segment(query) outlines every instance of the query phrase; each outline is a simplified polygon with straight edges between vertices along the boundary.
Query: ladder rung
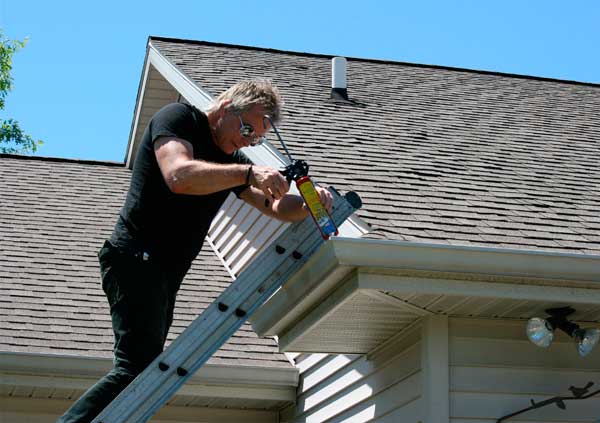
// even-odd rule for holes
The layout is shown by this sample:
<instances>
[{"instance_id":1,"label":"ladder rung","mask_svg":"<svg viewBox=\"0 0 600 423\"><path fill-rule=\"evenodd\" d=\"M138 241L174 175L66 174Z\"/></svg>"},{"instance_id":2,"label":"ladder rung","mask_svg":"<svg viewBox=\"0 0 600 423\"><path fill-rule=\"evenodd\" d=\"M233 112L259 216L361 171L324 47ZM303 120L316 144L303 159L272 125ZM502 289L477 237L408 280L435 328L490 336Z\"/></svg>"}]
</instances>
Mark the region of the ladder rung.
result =
<instances>
[{"instance_id":1,"label":"ladder rung","mask_svg":"<svg viewBox=\"0 0 600 423\"><path fill-rule=\"evenodd\" d=\"M165 403L170 399L185 382L192 375L210 358L279 287L293 275L324 242L310 217L303 221L292 224L282 235L260 254L218 298L203 311L171 344L162 354L158 357L94 419L93 423L105 423L146 422ZM338 226L360 206L351 198L347 201L331 188L334 199L334 207L331 214L333 220Z\"/></svg>"}]
</instances>

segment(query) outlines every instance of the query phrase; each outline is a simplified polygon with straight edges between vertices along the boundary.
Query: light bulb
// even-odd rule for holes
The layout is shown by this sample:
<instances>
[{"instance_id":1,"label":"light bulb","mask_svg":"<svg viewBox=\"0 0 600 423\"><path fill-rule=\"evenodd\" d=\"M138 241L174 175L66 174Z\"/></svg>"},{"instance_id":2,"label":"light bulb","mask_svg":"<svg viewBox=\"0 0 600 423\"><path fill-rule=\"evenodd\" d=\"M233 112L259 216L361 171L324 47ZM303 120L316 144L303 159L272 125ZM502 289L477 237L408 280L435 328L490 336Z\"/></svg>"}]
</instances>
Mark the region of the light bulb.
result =
<instances>
[{"instance_id":1,"label":"light bulb","mask_svg":"<svg viewBox=\"0 0 600 423\"><path fill-rule=\"evenodd\" d=\"M576 334L577 345L577 349L581 357L588 355L600 340L600 329L594 328L587 328L589 329L581 330Z\"/></svg>"},{"instance_id":2,"label":"light bulb","mask_svg":"<svg viewBox=\"0 0 600 423\"><path fill-rule=\"evenodd\" d=\"M527 336L531 342L540 347L547 348L552 342L554 338L553 328L545 319L534 317L529 320L527 325L526 332Z\"/></svg>"}]
</instances>

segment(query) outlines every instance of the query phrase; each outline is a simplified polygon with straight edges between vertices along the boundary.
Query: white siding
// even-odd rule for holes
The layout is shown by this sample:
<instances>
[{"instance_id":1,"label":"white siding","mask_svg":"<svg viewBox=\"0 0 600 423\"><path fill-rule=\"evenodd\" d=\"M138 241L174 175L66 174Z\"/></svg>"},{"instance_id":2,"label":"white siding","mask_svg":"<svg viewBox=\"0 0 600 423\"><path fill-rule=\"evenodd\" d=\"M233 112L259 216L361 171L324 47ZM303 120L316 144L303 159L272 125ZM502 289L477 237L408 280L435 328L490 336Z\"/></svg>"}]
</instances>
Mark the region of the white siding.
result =
<instances>
[{"instance_id":1,"label":"white siding","mask_svg":"<svg viewBox=\"0 0 600 423\"><path fill-rule=\"evenodd\" d=\"M301 373L297 403L282 412L281 422L350 422L355 423L372 421L414 423L422 421L421 394L421 364L420 327L414 327L391 342L368 355L336 355L314 354L301 355L295 358Z\"/></svg>"},{"instance_id":2,"label":"white siding","mask_svg":"<svg viewBox=\"0 0 600 423\"><path fill-rule=\"evenodd\" d=\"M565 335L558 333L555 341L548 350L536 347L527 340L524 331L526 320L472 319L453 318L449 320L447 362L449 369L449 384L439 397L449 390L450 423L494 423L501 417L530 406L530 400L540 401L560 395L570 397L569 386L582 387L591 381L595 383L590 392L600 388L600 349L593 351L588 357L582 358L576 352L573 341ZM426 323L421 321L378 349L366 355L300 354L294 358L301 373L297 403L281 412L281 422L378 422L425 423L428 394L424 391L427 371L432 372L437 367L424 363L431 356L436 363L441 359L423 351L425 345L436 345L422 341L421 335L427 336ZM527 412L510 421L526 423L547 423L600 422L600 395L589 399L566 401L566 411L553 405ZM438 372L428 377L434 381Z\"/></svg>"},{"instance_id":3,"label":"white siding","mask_svg":"<svg viewBox=\"0 0 600 423\"><path fill-rule=\"evenodd\" d=\"M233 278L240 274L243 269L275 239L283 233L289 224L277 220L261 214L258 210L239 199L231 192L213 220L207 237L211 246Z\"/></svg>"},{"instance_id":4,"label":"white siding","mask_svg":"<svg viewBox=\"0 0 600 423\"><path fill-rule=\"evenodd\" d=\"M540 401L559 395L570 396L569 386L583 387L590 381L595 383L591 391L600 388L600 350L595 350L586 358L579 357L571 339L562 335L547 349L538 348L527 340L524 332L525 321L510 321L463 319L453 319L450 323L450 403L451 423L491 423L504 416L530 406L530 399ZM600 396L582 400L566 401L567 410L562 410L553 405L530 411L516 417L519 422L590 422L600 420Z\"/></svg>"}]
</instances>

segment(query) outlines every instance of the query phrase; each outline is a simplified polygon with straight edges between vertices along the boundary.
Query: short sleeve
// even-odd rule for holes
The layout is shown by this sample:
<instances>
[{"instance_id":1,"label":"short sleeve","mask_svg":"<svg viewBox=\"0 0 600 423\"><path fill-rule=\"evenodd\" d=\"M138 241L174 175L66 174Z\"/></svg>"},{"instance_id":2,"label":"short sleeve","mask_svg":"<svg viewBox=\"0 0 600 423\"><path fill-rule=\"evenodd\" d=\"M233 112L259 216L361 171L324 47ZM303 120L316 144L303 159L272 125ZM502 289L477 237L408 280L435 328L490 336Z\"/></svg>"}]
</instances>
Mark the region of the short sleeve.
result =
<instances>
[{"instance_id":1,"label":"short sleeve","mask_svg":"<svg viewBox=\"0 0 600 423\"><path fill-rule=\"evenodd\" d=\"M191 143L194 138L194 131L196 123L192 108L182 103L172 103L162 108L154 115L150 124L150 128L151 142L154 143L157 138L165 136L179 138L183 139Z\"/></svg>"},{"instance_id":2,"label":"short sleeve","mask_svg":"<svg viewBox=\"0 0 600 423\"><path fill-rule=\"evenodd\" d=\"M251 165L253 163L244 153L240 151L236 151L233 155L233 159L234 163ZM246 190L249 186L250 185L244 184L233 188L232 190L239 199L241 194L241 193Z\"/></svg>"}]
</instances>

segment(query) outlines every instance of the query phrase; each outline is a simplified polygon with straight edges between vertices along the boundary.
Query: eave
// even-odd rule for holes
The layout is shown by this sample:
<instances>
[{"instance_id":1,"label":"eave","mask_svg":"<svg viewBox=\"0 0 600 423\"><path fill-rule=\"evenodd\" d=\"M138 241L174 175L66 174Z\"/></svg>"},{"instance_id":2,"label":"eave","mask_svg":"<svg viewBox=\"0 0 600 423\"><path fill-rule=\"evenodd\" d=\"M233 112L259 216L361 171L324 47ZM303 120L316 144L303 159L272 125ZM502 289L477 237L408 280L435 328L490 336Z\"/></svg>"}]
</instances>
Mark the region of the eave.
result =
<instances>
[{"instance_id":1,"label":"eave","mask_svg":"<svg viewBox=\"0 0 600 423\"><path fill-rule=\"evenodd\" d=\"M292 367L257 367L207 364L200 369L182 388L171 401L176 403L204 400L225 400L233 408L244 408L244 404L262 404L263 409L277 409L295 400L295 393L298 382L298 370ZM2 390L7 391L16 388L22 391L26 389L39 390L46 392L81 391L86 389L112 368L112 361L108 358L90 358L79 356L64 356L48 354L0 352L0 370Z\"/></svg>"},{"instance_id":2,"label":"eave","mask_svg":"<svg viewBox=\"0 0 600 423\"><path fill-rule=\"evenodd\" d=\"M425 315L438 314L453 317L523 319L543 313L544 309L552 306L571 305L578 310L573 319L595 322L600 321L600 256L460 246L453 246L359 239L335 238L328 242L272 297L259 310L250 321L259 336L277 335L281 351L347 353L366 353L372 350Z\"/></svg>"}]
</instances>

